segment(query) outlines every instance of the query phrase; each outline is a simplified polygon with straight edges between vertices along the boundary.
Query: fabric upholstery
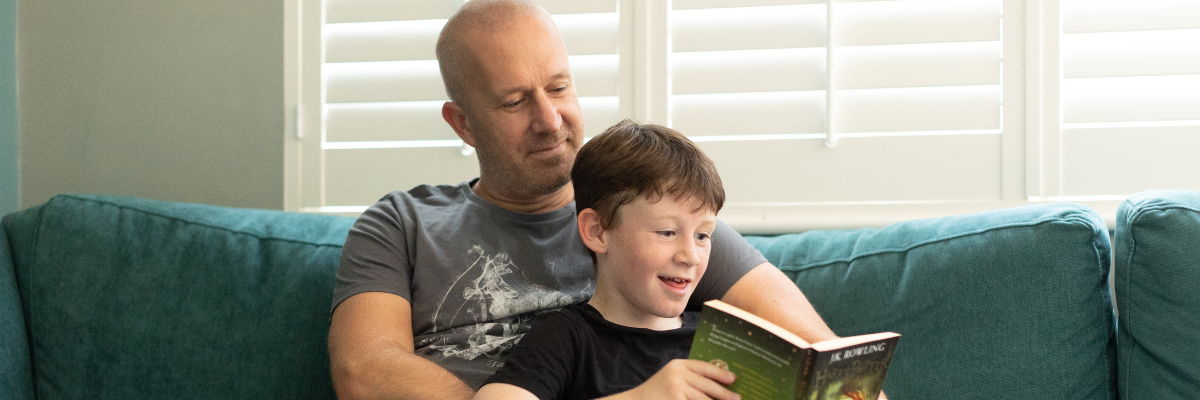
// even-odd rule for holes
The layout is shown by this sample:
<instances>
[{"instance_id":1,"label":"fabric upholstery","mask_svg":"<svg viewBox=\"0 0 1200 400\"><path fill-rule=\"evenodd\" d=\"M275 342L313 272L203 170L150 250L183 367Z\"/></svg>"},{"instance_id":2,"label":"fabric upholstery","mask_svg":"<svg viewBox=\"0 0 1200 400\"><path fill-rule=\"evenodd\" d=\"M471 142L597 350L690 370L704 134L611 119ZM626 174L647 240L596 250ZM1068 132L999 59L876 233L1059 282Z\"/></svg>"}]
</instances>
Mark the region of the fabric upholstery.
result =
<instances>
[{"instance_id":1,"label":"fabric upholstery","mask_svg":"<svg viewBox=\"0 0 1200 400\"><path fill-rule=\"evenodd\" d=\"M13 261L13 257L5 230L0 229L0 397L7 396L18 399L33 399L30 356L25 324L25 319L19 295Z\"/></svg>"},{"instance_id":2,"label":"fabric upholstery","mask_svg":"<svg viewBox=\"0 0 1200 400\"><path fill-rule=\"evenodd\" d=\"M1070 204L1046 204L936 219L902 222L885 228L844 231L817 231L773 237L748 237L771 261L795 281L835 333L843 336L885 331L902 333L884 388L892 399L1002 398L1011 399L1115 399L1115 347L1114 318L1107 284L1110 248L1107 230L1099 216L1088 207Z\"/></svg>"},{"instance_id":3,"label":"fabric upholstery","mask_svg":"<svg viewBox=\"0 0 1200 400\"><path fill-rule=\"evenodd\" d=\"M1136 194L1119 205L1115 235L1115 287L1120 319L1118 332L1119 386L1122 399L1179 399L1196 398L1200 392L1200 191L1150 191Z\"/></svg>"},{"instance_id":4,"label":"fabric upholstery","mask_svg":"<svg viewBox=\"0 0 1200 400\"><path fill-rule=\"evenodd\" d=\"M35 389L38 398L333 398L326 347L328 312L341 245L353 220L349 218L272 211L239 209L109 196L61 195L40 206L11 215L12 224L35 222L37 226L7 227L37 234L23 243L16 269L32 342Z\"/></svg>"}]
</instances>

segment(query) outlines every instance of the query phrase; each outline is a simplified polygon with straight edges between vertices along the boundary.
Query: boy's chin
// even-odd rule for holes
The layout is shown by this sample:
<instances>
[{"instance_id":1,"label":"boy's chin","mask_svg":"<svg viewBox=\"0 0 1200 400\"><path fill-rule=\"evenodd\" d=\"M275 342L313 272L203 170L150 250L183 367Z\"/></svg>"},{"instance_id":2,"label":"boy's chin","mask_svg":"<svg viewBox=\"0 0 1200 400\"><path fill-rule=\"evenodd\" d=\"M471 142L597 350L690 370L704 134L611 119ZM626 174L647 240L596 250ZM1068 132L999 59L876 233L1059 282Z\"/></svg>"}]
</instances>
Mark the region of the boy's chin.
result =
<instances>
[{"instance_id":1,"label":"boy's chin","mask_svg":"<svg viewBox=\"0 0 1200 400\"><path fill-rule=\"evenodd\" d=\"M687 303L685 300L684 302L676 305L673 305L657 310L658 312L654 314L661 318L675 318L680 316L685 311Z\"/></svg>"}]
</instances>

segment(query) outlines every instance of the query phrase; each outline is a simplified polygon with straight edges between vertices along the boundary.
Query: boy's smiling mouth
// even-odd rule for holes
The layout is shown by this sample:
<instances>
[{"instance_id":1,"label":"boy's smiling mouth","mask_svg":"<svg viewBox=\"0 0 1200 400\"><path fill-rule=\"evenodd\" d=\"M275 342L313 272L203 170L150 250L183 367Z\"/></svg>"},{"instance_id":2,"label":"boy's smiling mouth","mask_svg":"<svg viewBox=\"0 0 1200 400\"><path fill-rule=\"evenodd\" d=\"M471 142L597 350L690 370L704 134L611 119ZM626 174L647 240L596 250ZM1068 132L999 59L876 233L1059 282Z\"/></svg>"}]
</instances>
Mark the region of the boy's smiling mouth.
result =
<instances>
[{"instance_id":1,"label":"boy's smiling mouth","mask_svg":"<svg viewBox=\"0 0 1200 400\"><path fill-rule=\"evenodd\" d=\"M691 281L690 279L678 278L673 277L659 276L658 278L672 290L681 293L685 293Z\"/></svg>"}]
</instances>

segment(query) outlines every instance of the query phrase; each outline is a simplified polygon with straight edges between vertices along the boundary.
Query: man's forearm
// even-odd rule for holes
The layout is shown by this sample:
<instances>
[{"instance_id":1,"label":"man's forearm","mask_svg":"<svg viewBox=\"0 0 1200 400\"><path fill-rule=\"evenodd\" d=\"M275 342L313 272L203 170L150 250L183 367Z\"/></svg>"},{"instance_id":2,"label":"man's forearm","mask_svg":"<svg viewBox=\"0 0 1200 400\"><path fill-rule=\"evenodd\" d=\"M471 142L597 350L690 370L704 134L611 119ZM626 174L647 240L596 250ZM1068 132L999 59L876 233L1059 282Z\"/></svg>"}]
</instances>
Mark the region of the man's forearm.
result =
<instances>
[{"instance_id":1,"label":"man's forearm","mask_svg":"<svg viewBox=\"0 0 1200 400\"><path fill-rule=\"evenodd\" d=\"M438 365L420 356L397 349L379 351L370 356L361 358L355 362L343 362L333 366L333 381L339 399L405 399L470 400L474 395L474 391L454 375Z\"/></svg>"},{"instance_id":2,"label":"man's forearm","mask_svg":"<svg viewBox=\"0 0 1200 400\"><path fill-rule=\"evenodd\" d=\"M722 300L777 324L810 342L816 342L836 338L835 334L825 323L798 288L786 276L770 263L763 263L749 272L728 291Z\"/></svg>"}]
</instances>

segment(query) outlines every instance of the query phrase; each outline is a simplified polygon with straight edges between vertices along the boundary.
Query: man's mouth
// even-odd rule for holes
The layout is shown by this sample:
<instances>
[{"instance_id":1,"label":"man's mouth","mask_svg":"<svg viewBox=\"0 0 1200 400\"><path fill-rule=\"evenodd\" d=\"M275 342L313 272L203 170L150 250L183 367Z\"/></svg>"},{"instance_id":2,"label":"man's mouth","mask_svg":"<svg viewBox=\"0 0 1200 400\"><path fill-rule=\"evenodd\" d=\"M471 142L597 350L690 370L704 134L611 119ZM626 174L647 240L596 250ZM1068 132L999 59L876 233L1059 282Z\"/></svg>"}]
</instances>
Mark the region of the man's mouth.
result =
<instances>
[{"instance_id":1,"label":"man's mouth","mask_svg":"<svg viewBox=\"0 0 1200 400\"><path fill-rule=\"evenodd\" d=\"M544 154L553 152L565 146L565 142L557 142L552 144L537 148L537 149L531 153L536 155L540 154Z\"/></svg>"}]
</instances>

